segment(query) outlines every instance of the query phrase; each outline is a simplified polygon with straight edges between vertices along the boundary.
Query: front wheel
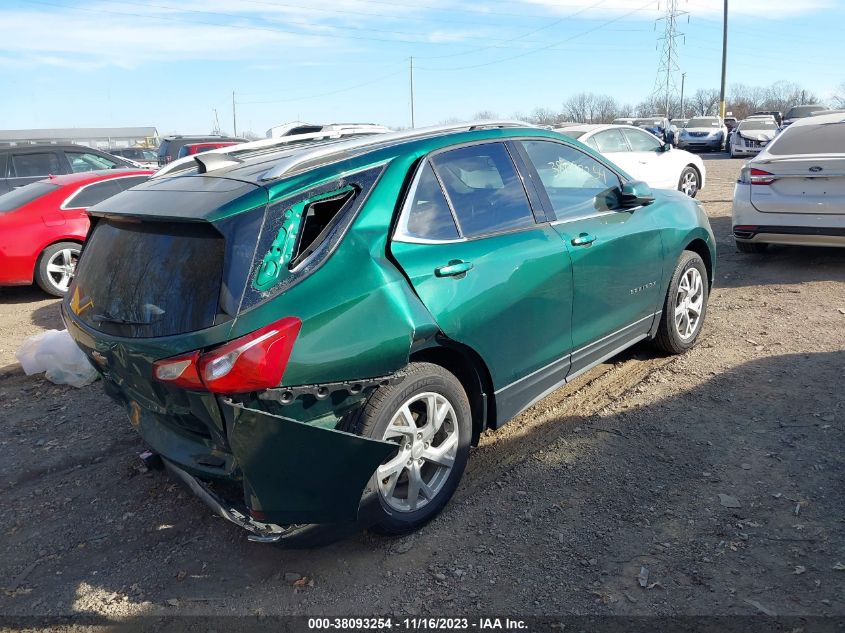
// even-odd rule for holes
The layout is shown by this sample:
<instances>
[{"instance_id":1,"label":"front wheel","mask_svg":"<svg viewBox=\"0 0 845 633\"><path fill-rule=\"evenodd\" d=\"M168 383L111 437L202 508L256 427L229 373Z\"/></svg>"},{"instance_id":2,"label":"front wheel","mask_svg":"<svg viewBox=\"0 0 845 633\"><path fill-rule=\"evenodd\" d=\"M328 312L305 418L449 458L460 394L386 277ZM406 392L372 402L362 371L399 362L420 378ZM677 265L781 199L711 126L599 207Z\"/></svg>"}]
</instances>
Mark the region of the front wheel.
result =
<instances>
[{"instance_id":1,"label":"front wheel","mask_svg":"<svg viewBox=\"0 0 845 633\"><path fill-rule=\"evenodd\" d=\"M677 265L668 289L655 342L660 349L671 354L681 354L690 349L695 343L701 331L705 316L709 291L707 271L704 262L698 254L690 251L684 251Z\"/></svg>"},{"instance_id":2,"label":"front wheel","mask_svg":"<svg viewBox=\"0 0 845 633\"><path fill-rule=\"evenodd\" d=\"M366 405L343 420L340 428L363 436L395 443L397 451L377 468L367 489L378 494L374 530L390 534L403 534L419 528L437 515L451 498L461 478L468 458L472 431L470 405L464 389L455 376L440 366L428 363L411 363L405 378L398 384L379 387L369 398Z\"/></svg>"},{"instance_id":3,"label":"front wheel","mask_svg":"<svg viewBox=\"0 0 845 633\"><path fill-rule=\"evenodd\" d=\"M682 172L679 181L678 190L693 198L695 197L700 188L700 177L698 172L693 166L686 166Z\"/></svg>"},{"instance_id":4,"label":"front wheel","mask_svg":"<svg viewBox=\"0 0 845 633\"><path fill-rule=\"evenodd\" d=\"M76 266L81 250L80 244L73 242L60 242L49 246L43 251L38 259L35 274L36 283L47 293L55 296L62 297L66 295L70 284L75 273Z\"/></svg>"}]
</instances>

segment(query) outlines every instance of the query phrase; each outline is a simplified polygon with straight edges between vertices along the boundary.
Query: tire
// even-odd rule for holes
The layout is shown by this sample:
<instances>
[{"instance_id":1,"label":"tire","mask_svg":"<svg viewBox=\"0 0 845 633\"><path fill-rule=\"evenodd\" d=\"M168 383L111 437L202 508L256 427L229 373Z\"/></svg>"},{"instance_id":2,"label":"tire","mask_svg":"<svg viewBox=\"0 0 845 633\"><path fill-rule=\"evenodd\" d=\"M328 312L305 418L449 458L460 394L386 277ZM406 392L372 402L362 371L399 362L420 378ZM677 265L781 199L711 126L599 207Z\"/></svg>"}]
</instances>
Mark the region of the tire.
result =
<instances>
[{"instance_id":1,"label":"tire","mask_svg":"<svg viewBox=\"0 0 845 633\"><path fill-rule=\"evenodd\" d=\"M35 280L39 287L47 293L59 297L66 296L81 250L81 244L74 242L60 242L46 247L39 257L36 265Z\"/></svg>"},{"instance_id":2,"label":"tire","mask_svg":"<svg viewBox=\"0 0 845 633\"><path fill-rule=\"evenodd\" d=\"M766 251L769 245L768 243L746 242L736 240L735 242L737 250L743 253L754 254L760 254Z\"/></svg>"},{"instance_id":3,"label":"tire","mask_svg":"<svg viewBox=\"0 0 845 633\"><path fill-rule=\"evenodd\" d=\"M707 271L704 262L698 254L690 251L684 251L677 264L665 299L661 319L654 342L659 349L670 354L681 354L693 347L702 329L705 318L709 291ZM698 318L693 321L692 315L697 306ZM690 297L694 300L688 302L684 300ZM695 279L699 280L697 285ZM681 309L683 313L679 316Z\"/></svg>"},{"instance_id":4,"label":"tire","mask_svg":"<svg viewBox=\"0 0 845 633\"><path fill-rule=\"evenodd\" d=\"M381 465L371 479L365 494L375 493L378 499L374 513L373 531L389 534L403 534L420 528L437 515L451 498L462 476L469 454L472 426L470 405L464 388L455 376L438 365L427 363L413 363L408 366L405 378L398 384L379 387L369 398L366 404L342 420L339 429L375 439L396 442L401 448ZM429 411L441 411L445 417L434 434L430 434L436 427L428 427ZM413 495L412 478L418 475L427 488L419 487L415 499ZM407 415L402 415L403 405L407 405L415 429L409 433ZM429 459L438 447L443 449L436 462Z\"/></svg>"},{"instance_id":5,"label":"tire","mask_svg":"<svg viewBox=\"0 0 845 633\"><path fill-rule=\"evenodd\" d=\"M679 180L678 190L694 199L700 189L701 181L700 173L693 167L689 165L682 170Z\"/></svg>"}]
</instances>

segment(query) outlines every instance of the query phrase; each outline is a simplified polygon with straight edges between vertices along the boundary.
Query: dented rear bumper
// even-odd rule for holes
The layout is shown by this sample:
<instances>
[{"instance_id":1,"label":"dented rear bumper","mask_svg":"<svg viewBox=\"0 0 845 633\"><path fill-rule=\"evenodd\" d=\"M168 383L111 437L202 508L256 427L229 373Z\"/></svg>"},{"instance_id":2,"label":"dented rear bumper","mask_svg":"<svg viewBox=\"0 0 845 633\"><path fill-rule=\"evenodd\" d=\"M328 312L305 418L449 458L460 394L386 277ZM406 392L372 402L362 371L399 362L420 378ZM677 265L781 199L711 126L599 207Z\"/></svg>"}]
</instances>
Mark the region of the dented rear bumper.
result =
<instances>
[{"instance_id":1,"label":"dented rear bumper","mask_svg":"<svg viewBox=\"0 0 845 633\"><path fill-rule=\"evenodd\" d=\"M218 514L250 532L253 540L276 541L303 524L354 522L358 519L369 481L376 468L396 450L396 444L362 437L334 429L315 426L225 400L222 404L226 417L230 419L228 441L231 452L213 451L221 460L218 469L204 465L202 459L208 455L208 447L168 430L156 415L131 401L126 403L133 425L151 447L162 456L168 469ZM242 485L243 497L236 500L217 492L218 485Z\"/></svg>"}]
</instances>

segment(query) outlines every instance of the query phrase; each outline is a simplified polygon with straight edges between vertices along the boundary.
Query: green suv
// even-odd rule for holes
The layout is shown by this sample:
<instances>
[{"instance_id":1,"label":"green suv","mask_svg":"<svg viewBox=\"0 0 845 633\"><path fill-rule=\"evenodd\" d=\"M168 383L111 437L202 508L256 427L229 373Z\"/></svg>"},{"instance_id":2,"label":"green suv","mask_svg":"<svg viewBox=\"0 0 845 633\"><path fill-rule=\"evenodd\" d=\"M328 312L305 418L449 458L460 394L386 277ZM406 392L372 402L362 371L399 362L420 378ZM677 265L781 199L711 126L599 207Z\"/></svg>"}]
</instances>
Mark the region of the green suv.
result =
<instances>
[{"instance_id":1,"label":"green suv","mask_svg":"<svg viewBox=\"0 0 845 633\"><path fill-rule=\"evenodd\" d=\"M576 376L639 341L650 338L667 353L682 353L693 345L702 329L715 259L714 238L702 206L677 191L652 191L585 146L556 132L513 124L489 122L416 130L226 155L197 155L195 168L150 180L91 209L92 227L62 311L68 330L101 373L107 393L125 406L132 424L168 467L220 514L250 531L252 540L276 541L306 524L355 522L392 534L415 529L439 513L456 489L472 446L485 429L495 429Z\"/></svg>"}]
</instances>

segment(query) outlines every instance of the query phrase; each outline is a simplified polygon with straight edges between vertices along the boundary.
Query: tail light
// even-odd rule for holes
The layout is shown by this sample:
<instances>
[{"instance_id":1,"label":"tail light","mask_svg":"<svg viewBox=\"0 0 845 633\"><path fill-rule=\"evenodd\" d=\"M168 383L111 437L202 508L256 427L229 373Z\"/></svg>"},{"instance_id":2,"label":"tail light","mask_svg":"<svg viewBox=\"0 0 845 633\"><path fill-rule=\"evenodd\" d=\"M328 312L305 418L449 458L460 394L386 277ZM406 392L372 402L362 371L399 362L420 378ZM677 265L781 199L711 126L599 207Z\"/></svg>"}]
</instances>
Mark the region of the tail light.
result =
<instances>
[{"instance_id":1,"label":"tail light","mask_svg":"<svg viewBox=\"0 0 845 633\"><path fill-rule=\"evenodd\" d=\"M763 170L755 168L750 168L746 166L741 169L740 182L744 184L759 185L770 185L777 179L775 175Z\"/></svg>"},{"instance_id":2,"label":"tail light","mask_svg":"<svg viewBox=\"0 0 845 633\"><path fill-rule=\"evenodd\" d=\"M217 393L242 393L277 387L280 383L301 325L299 318L288 317L202 354L197 351L157 361L153 365L153 376L158 381L184 388L205 390Z\"/></svg>"}]
</instances>

